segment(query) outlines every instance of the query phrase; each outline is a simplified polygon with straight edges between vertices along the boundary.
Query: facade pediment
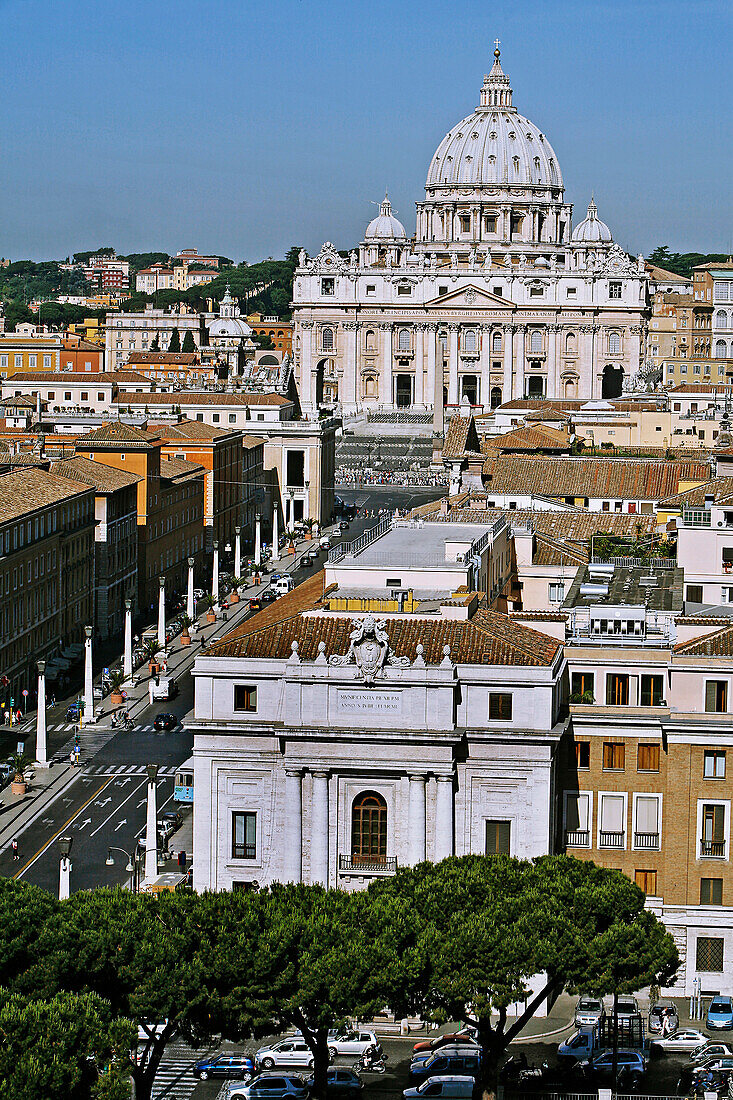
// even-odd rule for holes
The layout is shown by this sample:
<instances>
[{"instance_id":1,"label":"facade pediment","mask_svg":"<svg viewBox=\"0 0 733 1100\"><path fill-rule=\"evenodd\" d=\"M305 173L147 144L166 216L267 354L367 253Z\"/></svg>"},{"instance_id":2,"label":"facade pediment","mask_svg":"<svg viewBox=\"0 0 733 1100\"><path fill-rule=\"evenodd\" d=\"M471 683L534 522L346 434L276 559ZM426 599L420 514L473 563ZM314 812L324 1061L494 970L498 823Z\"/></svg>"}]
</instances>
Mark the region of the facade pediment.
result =
<instances>
[{"instance_id":1,"label":"facade pediment","mask_svg":"<svg viewBox=\"0 0 733 1100\"><path fill-rule=\"evenodd\" d=\"M513 304L497 296L474 284L458 288L448 293L432 299L426 302L426 309L439 308L443 310L452 308L490 308L495 311L502 310L509 314L514 312L516 308Z\"/></svg>"}]
</instances>

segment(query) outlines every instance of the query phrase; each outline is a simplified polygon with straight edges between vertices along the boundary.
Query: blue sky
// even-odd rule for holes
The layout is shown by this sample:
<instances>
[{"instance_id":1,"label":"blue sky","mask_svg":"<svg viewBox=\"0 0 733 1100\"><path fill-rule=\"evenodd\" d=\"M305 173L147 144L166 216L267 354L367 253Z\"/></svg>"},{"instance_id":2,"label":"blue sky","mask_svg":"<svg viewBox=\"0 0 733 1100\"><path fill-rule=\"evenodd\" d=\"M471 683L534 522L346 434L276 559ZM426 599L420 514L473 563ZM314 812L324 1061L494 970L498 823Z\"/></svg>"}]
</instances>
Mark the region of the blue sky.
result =
<instances>
[{"instance_id":1,"label":"blue sky","mask_svg":"<svg viewBox=\"0 0 733 1100\"><path fill-rule=\"evenodd\" d=\"M326 238L345 248L358 241L386 187L410 233L431 155L446 131L474 109L496 36L502 40L502 64L512 80L515 106L545 132L557 152L576 223L584 214L591 191L618 241L634 252L666 243L674 250L728 251L732 238L731 4L722 0L345 0L0 0L0 151L0 256L37 259L112 243L122 252L193 247L251 261L281 254L293 242L315 251Z\"/></svg>"}]
</instances>

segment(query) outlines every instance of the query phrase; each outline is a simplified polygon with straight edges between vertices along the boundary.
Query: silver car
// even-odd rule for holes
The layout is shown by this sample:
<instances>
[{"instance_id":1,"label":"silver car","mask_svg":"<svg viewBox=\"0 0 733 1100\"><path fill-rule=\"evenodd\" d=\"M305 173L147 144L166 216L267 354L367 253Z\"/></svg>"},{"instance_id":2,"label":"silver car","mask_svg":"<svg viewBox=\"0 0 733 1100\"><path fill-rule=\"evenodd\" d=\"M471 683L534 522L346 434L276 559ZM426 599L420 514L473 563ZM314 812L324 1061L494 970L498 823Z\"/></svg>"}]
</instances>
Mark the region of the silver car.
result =
<instances>
[{"instance_id":1,"label":"silver car","mask_svg":"<svg viewBox=\"0 0 733 1100\"><path fill-rule=\"evenodd\" d=\"M278 1076L269 1074L257 1077L247 1084L239 1084L228 1092L228 1100L307 1100L309 1094L307 1086L299 1076L289 1075Z\"/></svg>"},{"instance_id":2,"label":"silver car","mask_svg":"<svg viewBox=\"0 0 733 1100\"><path fill-rule=\"evenodd\" d=\"M594 1026L601 1023L605 1017L605 1009L603 1003L600 999L586 996L581 996L578 1001L575 1008L574 1022L576 1027Z\"/></svg>"},{"instance_id":3,"label":"silver car","mask_svg":"<svg viewBox=\"0 0 733 1100\"><path fill-rule=\"evenodd\" d=\"M290 1037L271 1045L260 1048L255 1055L255 1064L258 1069L269 1070L275 1068L300 1067L313 1068L313 1055L310 1049L302 1038Z\"/></svg>"}]
</instances>

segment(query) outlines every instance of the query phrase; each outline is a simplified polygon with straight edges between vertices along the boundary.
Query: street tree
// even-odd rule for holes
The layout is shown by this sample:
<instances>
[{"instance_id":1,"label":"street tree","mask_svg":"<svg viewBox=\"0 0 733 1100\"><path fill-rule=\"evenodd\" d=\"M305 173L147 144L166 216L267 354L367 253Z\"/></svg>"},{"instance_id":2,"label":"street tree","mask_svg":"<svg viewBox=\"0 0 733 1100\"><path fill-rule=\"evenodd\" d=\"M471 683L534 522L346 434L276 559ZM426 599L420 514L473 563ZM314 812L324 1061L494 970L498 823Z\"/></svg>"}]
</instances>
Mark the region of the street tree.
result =
<instances>
[{"instance_id":1,"label":"street tree","mask_svg":"<svg viewBox=\"0 0 733 1100\"><path fill-rule=\"evenodd\" d=\"M404 943L402 966L389 973L393 984L384 997L396 1012L411 1011L437 1022L459 1020L476 1028L482 1051L482 1085L495 1088L500 1060L511 1042L547 999L551 1002L562 990L603 994L639 989L653 981L669 985L679 961L672 939L653 914L644 908L644 893L623 874L565 856L550 856L528 861L506 857L454 856L436 865L425 863L399 871L392 879L373 882L368 891L373 897L398 899L413 926ZM521 1005L513 1017L509 1011L517 1002Z\"/></svg>"},{"instance_id":2,"label":"street tree","mask_svg":"<svg viewBox=\"0 0 733 1100\"><path fill-rule=\"evenodd\" d=\"M182 352L187 353L195 352L196 347L193 335L190 329L185 332L183 343L181 349Z\"/></svg>"},{"instance_id":3,"label":"street tree","mask_svg":"<svg viewBox=\"0 0 733 1100\"><path fill-rule=\"evenodd\" d=\"M171 335L168 348L168 352L177 353L181 351L181 346L180 335L178 329L174 328Z\"/></svg>"},{"instance_id":4,"label":"street tree","mask_svg":"<svg viewBox=\"0 0 733 1100\"><path fill-rule=\"evenodd\" d=\"M35 886L7 878L0 878L0 973L4 985L38 992L42 995L48 990L53 991L53 979L45 972L43 955L37 952L37 943L45 925L58 911L59 903L47 892Z\"/></svg>"},{"instance_id":5,"label":"street tree","mask_svg":"<svg viewBox=\"0 0 733 1100\"><path fill-rule=\"evenodd\" d=\"M114 1018L109 1003L95 994L78 995L60 992L48 1000L30 999L22 994L0 989L0 1087L4 1100L67 1100L72 1096L77 1100L125 1100L129 1097L130 1053L135 1044L136 1029L130 1021Z\"/></svg>"}]
</instances>

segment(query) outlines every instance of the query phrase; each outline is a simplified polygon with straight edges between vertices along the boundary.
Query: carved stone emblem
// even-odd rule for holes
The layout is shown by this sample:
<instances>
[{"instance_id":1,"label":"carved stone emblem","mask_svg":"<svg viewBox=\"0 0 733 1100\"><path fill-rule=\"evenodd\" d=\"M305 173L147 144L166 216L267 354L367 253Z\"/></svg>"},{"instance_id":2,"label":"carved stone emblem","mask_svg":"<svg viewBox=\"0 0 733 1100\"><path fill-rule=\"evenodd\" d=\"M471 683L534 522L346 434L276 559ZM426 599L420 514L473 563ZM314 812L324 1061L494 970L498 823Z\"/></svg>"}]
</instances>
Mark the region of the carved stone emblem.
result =
<instances>
[{"instance_id":1,"label":"carved stone emblem","mask_svg":"<svg viewBox=\"0 0 733 1100\"><path fill-rule=\"evenodd\" d=\"M332 655L328 663L334 666L345 666L354 662L364 682L369 686L373 685L378 674L387 665L398 667L409 667L410 662L408 657L399 658L393 655L390 648L384 620L377 621L371 614L362 619L351 633L349 649L345 655Z\"/></svg>"}]
</instances>

